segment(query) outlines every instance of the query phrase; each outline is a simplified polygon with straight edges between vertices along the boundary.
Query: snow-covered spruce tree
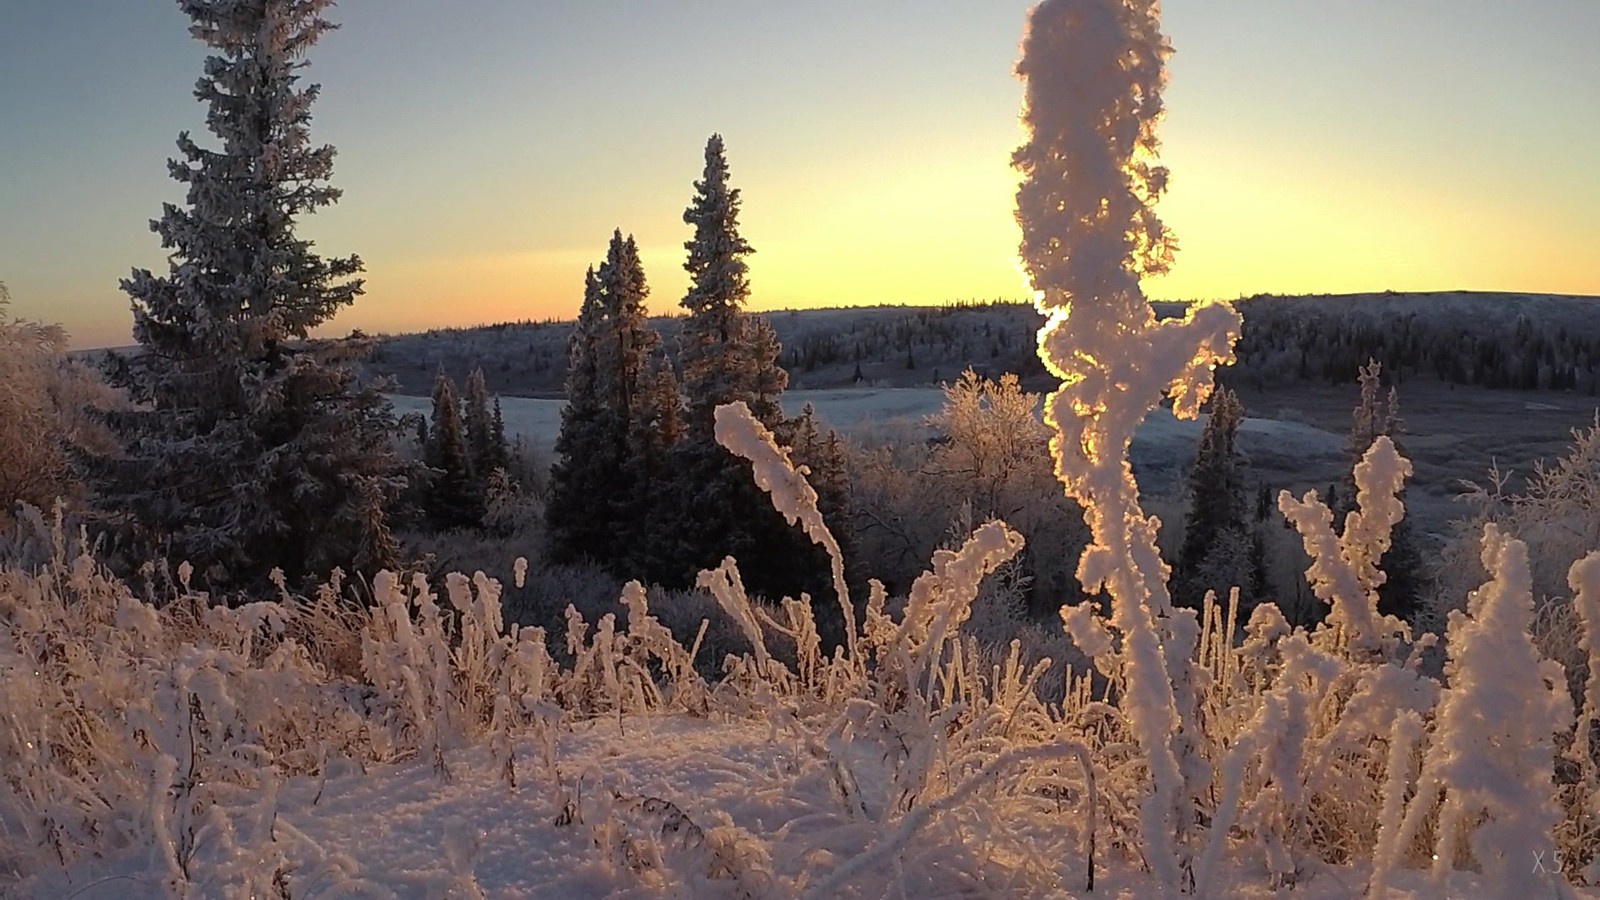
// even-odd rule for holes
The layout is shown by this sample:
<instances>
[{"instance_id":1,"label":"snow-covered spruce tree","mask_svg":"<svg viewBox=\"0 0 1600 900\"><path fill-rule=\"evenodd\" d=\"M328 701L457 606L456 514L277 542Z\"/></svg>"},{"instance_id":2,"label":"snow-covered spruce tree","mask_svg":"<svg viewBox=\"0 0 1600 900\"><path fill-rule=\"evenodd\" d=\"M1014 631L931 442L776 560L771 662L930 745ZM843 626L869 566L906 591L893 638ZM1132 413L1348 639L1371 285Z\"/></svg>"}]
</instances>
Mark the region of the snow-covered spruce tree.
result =
<instances>
[{"instance_id":1,"label":"snow-covered spruce tree","mask_svg":"<svg viewBox=\"0 0 1600 900\"><path fill-rule=\"evenodd\" d=\"M133 300L134 336L142 348L117 380L139 408L106 417L125 453L86 461L102 511L124 543L130 563L154 554L194 563L203 583L218 589L259 585L274 566L297 578L341 566L370 571L396 562L387 552L385 507L406 483L391 444L392 411L376 386L358 384L350 364L368 349L359 332L339 341L311 341L308 335L362 293L359 258L324 258L295 233L296 219L335 202L340 191L328 185L335 149L310 143L310 109L319 87L299 84L307 50L334 25L321 16L332 0L179 0L194 36L212 49L194 94L209 107L206 122L221 146L208 150L182 132L177 141L183 159L169 162L171 177L188 187L186 207L169 204L151 226L170 253L166 276L136 269L121 285Z\"/></svg>"},{"instance_id":2,"label":"snow-covered spruce tree","mask_svg":"<svg viewBox=\"0 0 1600 900\"><path fill-rule=\"evenodd\" d=\"M683 217L694 229L693 238L685 244L691 286L680 304L688 311L678 355L686 397L689 436L710 441L715 407L742 400L770 430L776 427L782 414L776 400L787 385L787 373L776 365L780 349L773 331L763 318L747 315L743 308L751 294L745 257L755 251L739 232L740 191L729 184L729 169L721 136L713 133L706 145L703 178L695 183L696 194Z\"/></svg>"},{"instance_id":3,"label":"snow-covered spruce tree","mask_svg":"<svg viewBox=\"0 0 1600 900\"><path fill-rule=\"evenodd\" d=\"M476 368L469 374L463 399L462 415L472 476L481 493L494 469L507 467L509 454L503 431L503 421L497 426L491 407L485 376L481 368Z\"/></svg>"},{"instance_id":4,"label":"snow-covered spruce tree","mask_svg":"<svg viewBox=\"0 0 1600 900\"><path fill-rule=\"evenodd\" d=\"M1241 602L1248 602L1256 595L1254 550L1256 545L1252 536L1250 499L1246 484L1246 462L1237 448L1238 431L1243 419L1243 408L1235 393L1222 387L1213 395L1211 413L1203 428L1188 479L1188 509L1185 516L1183 539L1172 580L1173 601L1180 605L1199 609L1207 589L1224 598L1232 586L1241 588Z\"/></svg>"},{"instance_id":5,"label":"snow-covered spruce tree","mask_svg":"<svg viewBox=\"0 0 1600 900\"><path fill-rule=\"evenodd\" d=\"M1386 396L1381 393L1382 365L1374 359L1359 369L1360 399L1353 412L1353 422L1346 448L1349 462L1333 507L1335 514L1334 527L1342 533L1347 516L1354 509L1356 492L1353 470L1379 436L1389 436L1403 452L1399 437L1402 427L1399 415L1397 392L1392 386ZM1415 618L1427 589L1427 575L1417 539L1412 530L1409 519L1401 519L1392 530L1390 546L1382 558L1380 568L1387 576L1379 591L1379 612L1409 621Z\"/></svg>"},{"instance_id":6,"label":"snow-covered spruce tree","mask_svg":"<svg viewBox=\"0 0 1600 900\"><path fill-rule=\"evenodd\" d=\"M727 554L739 560L746 582L753 592L773 596L825 588L813 549L790 530L752 482L750 464L719 448L714 437L714 409L723 404L742 401L770 431L783 431L780 397L789 379L777 362L782 348L766 319L747 314L743 308L750 294L746 257L754 250L739 232L740 191L730 185L722 136L713 134L705 145L705 168L683 220L694 228L685 265L692 282L681 304L688 313L681 333L678 360L686 402L683 438L674 453L671 509L676 517L657 533L674 544L671 550L656 555L671 562L672 569L652 574L665 584L690 586L699 570L713 567Z\"/></svg>"},{"instance_id":7,"label":"snow-covered spruce tree","mask_svg":"<svg viewBox=\"0 0 1600 900\"><path fill-rule=\"evenodd\" d=\"M473 474L471 450L464 428L454 383L442 369L437 375L432 396L432 423L424 453L424 462L431 471L424 502L429 521L437 529L469 528L479 523L483 513L483 494Z\"/></svg>"},{"instance_id":8,"label":"snow-covered spruce tree","mask_svg":"<svg viewBox=\"0 0 1600 900\"><path fill-rule=\"evenodd\" d=\"M614 543L611 550L598 558L620 575L637 577L645 572L630 568L630 564L644 564L662 499L661 480L665 467L663 458L677 429L678 403L676 381L661 359L661 339L649 326L646 306L649 290L635 239L616 231L599 271L603 319L596 341L596 375L604 433L607 489L591 498L591 502L604 507Z\"/></svg>"},{"instance_id":9,"label":"snow-covered spruce tree","mask_svg":"<svg viewBox=\"0 0 1600 900\"><path fill-rule=\"evenodd\" d=\"M634 558L633 526L647 519L659 493L641 481L637 463L630 458L630 442L638 439L636 422L664 420L650 407L665 389L650 365L661 340L649 327L645 305L649 290L634 238L614 232L604 263L589 276L584 304L574 333L568 377L568 402L556 448L559 457L554 472L547 521L554 561L588 559L620 569L624 560ZM676 411L666 418L676 422Z\"/></svg>"},{"instance_id":10,"label":"snow-covered spruce tree","mask_svg":"<svg viewBox=\"0 0 1600 900\"><path fill-rule=\"evenodd\" d=\"M1226 304L1191 306L1184 318L1157 321L1139 280L1169 268L1174 242L1153 208L1166 186L1168 171L1154 162L1168 44L1160 29L1158 0L1045 0L1031 11L1018 73L1027 81L1023 117L1030 138L1013 156L1025 179L1017 194L1017 217L1023 233L1021 255L1047 322L1039 336L1040 355L1063 385L1045 401L1056 471L1068 494L1083 504L1092 539L1079 564L1078 577L1086 592L1108 591L1111 601L1110 625L1121 637L1120 652L1096 657L1114 666L1124 686L1119 709L1148 769L1150 790L1138 803L1145 860L1168 892L1183 891L1191 878L1197 794L1207 789L1208 771L1197 750L1193 676L1186 662L1199 630L1191 611L1172 609L1155 539L1159 523L1142 512L1127 455L1133 432L1168 392L1176 415L1193 418L1211 390L1211 367L1230 362L1241 319ZM1078 643L1091 640L1084 608L1062 608Z\"/></svg>"}]
</instances>

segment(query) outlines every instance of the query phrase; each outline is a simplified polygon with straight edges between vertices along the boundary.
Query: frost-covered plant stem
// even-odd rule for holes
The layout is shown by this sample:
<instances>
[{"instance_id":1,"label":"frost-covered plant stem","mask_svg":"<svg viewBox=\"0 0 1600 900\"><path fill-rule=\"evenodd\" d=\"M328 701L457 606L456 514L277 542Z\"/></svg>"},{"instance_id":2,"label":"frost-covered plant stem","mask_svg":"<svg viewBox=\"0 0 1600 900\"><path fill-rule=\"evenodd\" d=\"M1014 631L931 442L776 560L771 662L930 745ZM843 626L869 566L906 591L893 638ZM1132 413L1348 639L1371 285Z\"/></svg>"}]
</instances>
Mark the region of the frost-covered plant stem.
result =
<instances>
[{"instance_id":1,"label":"frost-covered plant stem","mask_svg":"<svg viewBox=\"0 0 1600 900\"><path fill-rule=\"evenodd\" d=\"M1566 729L1573 712L1560 665L1541 657L1529 630L1534 615L1527 547L1490 523L1484 530L1482 563L1492 579L1469 596L1467 611L1452 611L1449 617L1446 674L1450 686L1440 704L1415 804L1425 812L1442 789L1433 875L1441 887L1453 867L1457 836L1463 832L1491 896L1514 900L1549 890L1551 877L1563 884L1562 876L1530 864L1554 845L1554 831L1561 818L1555 802L1553 736ZM1417 815L1409 812L1401 840L1412 834Z\"/></svg>"},{"instance_id":2,"label":"frost-covered plant stem","mask_svg":"<svg viewBox=\"0 0 1600 900\"><path fill-rule=\"evenodd\" d=\"M1592 746L1594 725L1600 713L1600 550L1588 554L1569 567L1568 584L1573 593L1573 604L1583 625L1583 631L1580 641L1587 660L1588 672L1570 754L1580 767L1584 782L1592 788L1595 782L1595 764Z\"/></svg>"},{"instance_id":3,"label":"frost-covered plant stem","mask_svg":"<svg viewBox=\"0 0 1600 900\"><path fill-rule=\"evenodd\" d=\"M1158 323L1139 286L1142 275L1163 273L1170 264L1172 241L1152 206L1166 187L1167 170L1153 163L1167 45L1155 0L1046 0L1031 11L1018 70L1027 83L1023 118L1031 137L1013 157L1025 180L1017 195L1017 217L1023 231L1022 258L1047 322L1039 334L1040 357L1063 384L1045 403L1057 474L1069 495L1084 505L1093 540L1080 561L1078 577L1087 592L1106 590L1112 598L1112 625L1122 636L1123 711L1146 758L1153 786L1139 813L1151 867L1169 890L1182 889L1187 858L1173 838L1187 828L1184 731L1195 726L1183 720L1162 645L1169 637L1159 620L1170 616L1167 571L1155 544L1158 522L1142 513L1127 454L1135 429L1168 392L1178 417L1193 417L1211 389L1211 368L1230 361L1241 320L1227 305L1192 306L1185 318Z\"/></svg>"},{"instance_id":4,"label":"frost-covered plant stem","mask_svg":"<svg viewBox=\"0 0 1600 900\"><path fill-rule=\"evenodd\" d=\"M1411 758L1423 733L1424 723L1415 712L1407 710L1397 714L1390 736L1379 831L1374 853L1373 873L1369 882L1368 897L1382 897L1387 895L1387 878L1406 848L1400 840L1407 790L1411 782Z\"/></svg>"},{"instance_id":5,"label":"frost-covered plant stem","mask_svg":"<svg viewBox=\"0 0 1600 900\"><path fill-rule=\"evenodd\" d=\"M895 829L868 849L835 870L827 878L810 888L803 896L807 900L816 900L841 896L845 885L858 874L904 848L930 820L943 815L964 803L979 789L996 780L1007 770L1051 759L1069 758L1088 759L1087 749L1073 742L1061 742L1042 746L1011 749L997 756L944 797L916 808L905 815Z\"/></svg>"},{"instance_id":6,"label":"frost-covered plant stem","mask_svg":"<svg viewBox=\"0 0 1600 900\"><path fill-rule=\"evenodd\" d=\"M724 448L752 463L756 483L769 497L774 507L792 525L799 524L809 538L829 555L834 589L845 621L847 658L860 661L856 618L845 579L842 552L836 540L827 527L818 506L818 496L801 471L796 469L771 432L754 415L743 401L718 406L715 411L715 438Z\"/></svg>"},{"instance_id":7,"label":"frost-covered plant stem","mask_svg":"<svg viewBox=\"0 0 1600 900\"><path fill-rule=\"evenodd\" d=\"M1378 591L1386 576L1378 567L1383 554L1388 550L1393 527L1405 514L1399 495L1406 477L1412 473L1411 463L1400 455L1388 436L1380 436L1373 442L1353 472L1357 486L1357 509L1348 515L1343 535L1334 533L1332 512L1312 491L1297 501L1286 491L1279 492L1278 508L1301 534L1306 552L1313 562L1306 575L1316 597L1331 607L1328 622L1339 631L1344 646L1360 660L1379 659L1401 624L1396 620L1382 618L1377 611Z\"/></svg>"}]
</instances>

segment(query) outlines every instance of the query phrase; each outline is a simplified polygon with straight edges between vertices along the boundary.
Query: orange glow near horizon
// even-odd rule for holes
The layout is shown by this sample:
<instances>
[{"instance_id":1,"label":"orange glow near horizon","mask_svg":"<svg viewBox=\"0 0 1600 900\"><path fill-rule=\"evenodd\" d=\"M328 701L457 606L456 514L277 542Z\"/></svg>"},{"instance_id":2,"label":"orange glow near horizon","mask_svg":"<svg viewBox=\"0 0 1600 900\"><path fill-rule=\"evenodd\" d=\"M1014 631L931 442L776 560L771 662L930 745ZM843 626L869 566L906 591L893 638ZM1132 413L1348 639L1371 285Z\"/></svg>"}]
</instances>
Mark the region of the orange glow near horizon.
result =
<instances>
[{"instance_id":1,"label":"orange glow near horizon","mask_svg":"<svg viewBox=\"0 0 1600 900\"><path fill-rule=\"evenodd\" d=\"M1408 190L1401 176L1386 181L1346 172L1291 188L1247 155L1221 155L1174 165L1174 185L1159 210L1178 237L1180 250L1171 274L1146 281L1146 294L1157 299L1216 300L1261 293L1322 294L1460 289L1575 294L1600 294L1580 229L1501 230L1495 212ZM933 305L959 300L1028 299L1016 255L1020 235L1011 213L1016 174L1001 160L985 165L970 158L932 170L846 172L836 184L746 184L742 231L758 250L749 259L753 291L749 308L759 311L887 304ZM596 228L592 250L576 247L518 252L456 253L394 259L368 256L367 294L328 328L396 332L524 320L571 319L581 299L583 271L602 257L607 232ZM682 263L686 226L659 215L638 232L655 314L675 315L687 282ZM1441 270L1454 273L1449 283L1440 283Z\"/></svg>"}]
</instances>

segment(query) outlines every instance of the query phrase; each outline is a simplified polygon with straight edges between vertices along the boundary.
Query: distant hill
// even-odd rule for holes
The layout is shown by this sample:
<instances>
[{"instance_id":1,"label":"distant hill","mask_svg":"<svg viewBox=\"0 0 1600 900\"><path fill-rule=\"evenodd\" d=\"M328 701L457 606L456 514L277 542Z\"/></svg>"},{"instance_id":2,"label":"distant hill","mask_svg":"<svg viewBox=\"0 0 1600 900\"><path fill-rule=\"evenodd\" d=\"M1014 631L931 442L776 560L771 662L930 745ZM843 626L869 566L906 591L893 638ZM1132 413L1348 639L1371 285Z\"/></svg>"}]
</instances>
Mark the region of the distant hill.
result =
<instances>
[{"instance_id":1,"label":"distant hill","mask_svg":"<svg viewBox=\"0 0 1600 900\"><path fill-rule=\"evenodd\" d=\"M1290 296L1260 295L1235 302L1246 319L1236 366L1221 372L1223 381L1352 383L1365 360L1376 357L1394 377L1426 377L1487 387L1595 392L1600 371L1600 297L1460 292ZM1043 319L1030 304L998 302L917 307L891 306L766 312L784 347L781 359L795 389L821 390L862 384L881 387L930 386L952 378L969 365L983 375L1017 372L1028 389L1043 390L1054 385L1035 355L1036 333ZM395 378L399 394L426 395L441 367L460 382L473 368L483 367L491 391L508 396L557 397L562 392L571 322L523 322L380 337L367 373ZM662 316L650 321L672 348L682 319ZM1183 303L1159 303L1158 316L1182 315Z\"/></svg>"},{"instance_id":2,"label":"distant hill","mask_svg":"<svg viewBox=\"0 0 1600 900\"><path fill-rule=\"evenodd\" d=\"M966 366L995 377L1004 372L1017 372L1034 390L1051 384L1035 352L1037 331L1043 319L1030 303L959 303L929 307L887 306L764 312L784 347L780 363L790 373L790 388L816 390L863 385L883 387L927 387L952 379ZM436 373L442 368L459 382L474 367L482 367L491 391L512 396L545 397L561 394L572 322L524 322L383 337L368 364L369 372L395 378L399 394L429 394ZM673 348L683 319L657 316L650 323Z\"/></svg>"}]
</instances>

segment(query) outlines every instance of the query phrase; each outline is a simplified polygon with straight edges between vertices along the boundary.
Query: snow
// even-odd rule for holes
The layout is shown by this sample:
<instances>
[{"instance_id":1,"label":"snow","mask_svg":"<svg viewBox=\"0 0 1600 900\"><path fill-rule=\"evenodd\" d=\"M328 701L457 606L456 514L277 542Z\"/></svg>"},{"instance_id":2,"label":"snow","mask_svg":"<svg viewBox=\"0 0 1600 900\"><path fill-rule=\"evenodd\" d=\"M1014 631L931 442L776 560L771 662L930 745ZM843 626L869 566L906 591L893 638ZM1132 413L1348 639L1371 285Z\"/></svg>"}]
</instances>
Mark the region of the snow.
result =
<instances>
[{"instance_id":1,"label":"snow","mask_svg":"<svg viewBox=\"0 0 1600 900\"><path fill-rule=\"evenodd\" d=\"M942 408L946 396L941 388L862 388L785 392L781 399L786 415L796 415L808 403L813 405L822 422L848 436L866 437L879 428L932 436L925 422ZM1206 417L1180 419L1163 407L1151 412L1136 431L1129 455L1145 491L1172 489L1193 460L1194 449ZM1292 470L1311 461L1327 462L1342 459L1345 437L1300 422L1261 418L1243 419L1238 446L1256 465ZM563 400L501 397L508 438L521 436L546 459L550 459L560 426ZM426 417L432 409L429 397L389 395L397 414L416 413Z\"/></svg>"},{"instance_id":2,"label":"snow","mask_svg":"<svg viewBox=\"0 0 1600 900\"><path fill-rule=\"evenodd\" d=\"M649 822L629 821L613 790L629 798L659 798L674 804L701 830L726 824L763 839L775 839L770 864L776 878L818 882L834 861L855 858L877 841L895 837L866 826L851 828L829 824L838 817L839 799L828 781L792 774L807 756L791 743L771 740L765 723L707 721L679 714L577 722L558 740L563 785L540 782L509 790L496 776L484 747L463 751L447 784L424 762L383 765L322 781L311 777L288 779L279 792L278 829L296 840L295 861L340 862L353 874L342 883L331 875L294 897L469 897L459 886L467 883L491 898L696 897L738 896L701 884L696 892L664 879L654 882L603 854L607 841L648 838ZM135 848L68 870L59 870L12 885L11 897L75 897L79 900L156 900L170 896L145 851ZM942 855L922 849L919 869L904 867L909 896L1010 896L994 884L986 891L966 879L961 854ZM1341 900L1361 894L1365 868L1317 866L1298 883L1292 895L1310 900ZM1417 872L1399 871L1389 881L1391 899L1483 895L1484 884L1467 873L1455 873L1441 892ZM1148 877L1125 865L1101 872L1093 894L1064 886L1056 897L1159 897ZM1263 898L1275 896L1248 862L1231 861L1219 866L1216 897ZM844 880L832 897L882 897L897 867L888 861ZM467 844L465 872L453 871L446 849L452 837ZM582 799L584 820L558 826L567 797ZM1017 833L1050 825L1053 814L1004 826ZM192 896L222 896L221 884L199 883ZM524 740L514 748L518 759L530 759L539 751Z\"/></svg>"}]
</instances>

